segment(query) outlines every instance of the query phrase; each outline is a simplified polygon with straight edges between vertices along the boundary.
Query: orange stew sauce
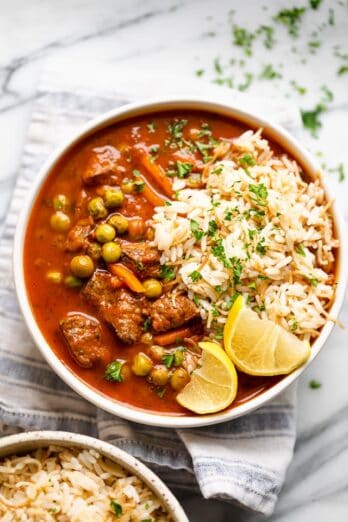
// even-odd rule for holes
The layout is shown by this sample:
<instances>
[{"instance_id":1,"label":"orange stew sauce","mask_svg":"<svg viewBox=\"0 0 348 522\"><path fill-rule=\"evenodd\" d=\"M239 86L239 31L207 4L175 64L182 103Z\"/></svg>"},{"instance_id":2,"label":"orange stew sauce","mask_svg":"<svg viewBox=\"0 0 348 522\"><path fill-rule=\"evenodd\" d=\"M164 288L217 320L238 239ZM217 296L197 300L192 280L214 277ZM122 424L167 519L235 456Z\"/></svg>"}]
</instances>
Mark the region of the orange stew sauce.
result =
<instances>
[{"instance_id":1,"label":"orange stew sauce","mask_svg":"<svg viewBox=\"0 0 348 522\"><path fill-rule=\"evenodd\" d=\"M147 191L126 195L122 207L116 211L128 218L142 218L146 221L151 218L154 206L157 202L168 198L161 188L139 163L139 146L147 150L152 158L151 162L167 171L175 161L190 161L190 158L181 157L179 149L170 147L171 134L167 129L177 121L186 120L182 138L189 140L191 129L209 128L214 138L232 138L246 130L240 123L212 114L193 111L172 113L157 113L122 122L101 131L82 141L65 155L46 180L33 207L26 234L24 258L26 287L33 312L39 327L48 343L59 359L78 377L93 388L113 399L148 411L178 415L193 415L181 407L175 400L176 392L167 386L164 395L158 392L158 388L142 377L135 376L130 369L133 357L140 351L145 351L147 347L141 343L126 345L120 341L111 326L104 322L95 307L88 303L81 293L81 288L69 288L63 282L59 284L49 281L46 276L48 271L60 271L65 278L69 273L70 262L75 253L67 252L65 248L66 233L55 232L50 225L50 218L53 212L52 201L57 194L65 194L74 207L69 213L72 227L78 219L89 218L87 200L100 194L100 185L83 185L82 178L94 148L108 145L116 148L120 153L115 187L119 188L124 178L133 178L135 169L140 170L142 178L151 189L150 198ZM72 358L59 327L60 320L69 312L81 312L100 320L103 341L107 349L107 357L90 368L83 368ZM272 386L279 378L258 378L239 374L238 396L231 407L241 404ZM110 382L104 378L106 364L117 359L126 360L128 366L123 382ZM194 156L201 159L199 151ZM168 176L169 188L171 181Z\"/></svg>"}]
</instances>

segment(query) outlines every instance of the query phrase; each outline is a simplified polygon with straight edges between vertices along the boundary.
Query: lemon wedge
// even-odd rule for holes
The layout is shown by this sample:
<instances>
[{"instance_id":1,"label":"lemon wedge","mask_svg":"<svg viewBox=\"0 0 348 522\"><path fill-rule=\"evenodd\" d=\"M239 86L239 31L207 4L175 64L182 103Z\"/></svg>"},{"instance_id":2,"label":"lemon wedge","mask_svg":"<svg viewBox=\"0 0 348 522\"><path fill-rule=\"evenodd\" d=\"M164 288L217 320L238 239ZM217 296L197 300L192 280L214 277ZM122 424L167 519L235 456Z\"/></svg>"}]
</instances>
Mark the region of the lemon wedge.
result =
<instances>
[{"instance_id":1,"label":"lemon wedge","mask_svg":"<svg viewBox=\"0 0 348 522\"><path fill-rule=\"evenodd\" d=\"M272 376L284 374L288 374L306 362L311 352L309 343L300 340L294 335L272 321L260 318L257 314L246 306L243 296L239 296L230 311L224 329L224 344L226 352L239 370L247 374L258 376Z\"/></svg>"},{"instance_id":2,"label":"lemon wedge","mask_svg":"<svg viewBox=\"0 0 348 522\"><path fill-rule=\"evenodd\" d=\"M207 414L221 411L230 405L236 397L238 380L236 371L233 364L223 349L218 344L211 342L202 342L198 344L202 350L202 365L192 373L190 382L184 388L176 397L177 400L180 405L198 414Z\"/></svg>"}]
</instances>

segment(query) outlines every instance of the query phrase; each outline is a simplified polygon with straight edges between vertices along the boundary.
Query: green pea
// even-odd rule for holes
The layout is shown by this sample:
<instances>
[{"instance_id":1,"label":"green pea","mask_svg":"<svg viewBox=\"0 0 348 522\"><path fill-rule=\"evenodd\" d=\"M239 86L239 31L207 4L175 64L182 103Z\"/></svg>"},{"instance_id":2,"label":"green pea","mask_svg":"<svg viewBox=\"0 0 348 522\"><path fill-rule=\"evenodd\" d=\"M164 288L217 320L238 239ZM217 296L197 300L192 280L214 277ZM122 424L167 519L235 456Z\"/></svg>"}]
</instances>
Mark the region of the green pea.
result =
<instances>
[{"instance_id":1,"label":"green pea","mask_svg":"<svg viewBox=\"0 0 348 522\"><path fill-rule=\"evenodd\" d=\"M124 196L122 192L119 190L109 189L105 191L104 196L104 200L105 206L109 208L120 207L122 204L124 200Z\"/></svg>"},{"instance_id":2,"label":"green pea","mask_svg":"<svg viewBox=\"0 0 348 522\"><path fill-rule=\"evenodd\" d=\"M87 250L87 253L92 259L97 260L101 258L102 254L101 247L99 243L95 242L91 243L90 243Z\"/></svg>"},{"instance_id":3,"label":"green pea","mask_svg":"<svg viewBox=\"0 0 348 522\"><path fill-rule=\"evenodd\" d=\"M159 297L162 293L163 290L162 285L158 280L154 279L148 279L143 282L143 284L145 291L145 296L151 298Z\"/></svg>"},{"instance_id":4,"label":"green pea","mask_svg":"<svg viewBox=\"0 0 348 522\"><path fill-rule=\"evenodd\" d=\"M127 232L128 228L128 219L121 215L114 215L109 218L108 223L113 226L116 230L118 234L123 234Z\"/></svg>"},{"instance_id":5,"label":"green pea","mask_svg":"<svg viewBox=\"0 0 348 522\"><path fill-rule=\"evenodd\" d=\"M94 270L94 264L91 258L87 255L81 255L73 257L70 264L70 269L73 275L79 278L88 278L93 274Z\"/></svg>"},{"instance_id":6,"label":"green pea","mask_svg":"<svg viewBox=\"0 0 348 522\"><path fill-rule=\"evenodd\" d=\"M62 281L62 273L58 271L48 271L46 275L46 279L51 282L55 284L60 284Z\"/></svg>"},{"instance_id":7,"label":"green pea","mask_svg":"<svg viewBox=\"0 0 348 522\"><path fill-rule=\"evenodd\" d=\"M153 364L150 358L145 354L141 352L135 356L133 363L132 368L133 373L138 376L145 376L149 374L153 367Z\"/></svg>"},{"instance_id":8,"label":"green pea","mask_svg":"<svg viewBox=\"0 0 348 522\"><path fill-rule=\"evenodd\" d=\"M115 238L116 233L114 228L111 225L107 224L101 224L96 227L95 234L96 238L99 243L105 243L111 241Z\"/></svg>"},{"instance_id":9,"label":"green pea","mask_svg":"<svg viewBox=\"0 0 348 522\"><path fill-rule=\"evenodd\" d=\"M135 185L133 181L129 180L124 180L121 186L123 193L127 194L131 194L135 192Z\"/></svg>"},{"instance_id":10,"label":"green pea","mask_svg":"<svg viewBox=\"0 0 348 522\"><path fill-rule=\"evenodd\" d=\"M51 217L50 220L50 224L51 228L57 232L65 232L69 229L71 224L69 216L64 213L65 212L60 211L56 211Z\"/></svg>"},{"instance_id":11,"label":"green pea","mask_svg":"<svg viewBox=\"0 0 348 522\"><path fill-rule=\"evenodd\" d=\"M173 374L170 379L170 384L172 388L176 391L180 391L182 389L187 385L190 380L190 378L188 372L183 368L177 368L173 373Z\"/></svg>"},{"instance_id":12,"label":"green pea","mask_svg":"<svg viewBox=\"0 0 348 522\"><path fill-rule=\"evenodd\" d=\"M64 282L67 287L72 288L77 288L81 287L83 283L82 283L81 279L78 278L73 275L69 275L65 277Z\"/></svg>"},{"instance_id":13,"label":"green pea","mask_svg":"<svg viewBox=\"0 0 348 522\"><path fill-rule=\"evenodd\" d=\"M111 241L111 242L104 243L102 247L102 256L105 262L108 263L113 263L119 260L120 257L122 252L120 245L116 243Z\"/></svg>"},{"instance_id":14,"label":"green pea","mask_svg":"<svg viewBox=\"0 0 348 522\"><path fill-rule=\"evenodd\" d=\"M184 355L182 350L176 350L174 353L174 366L179 366L183 363L184 359Z\"/></svg>"},{"instance_id":15,"label":"green pea","mask_svg":"<svg viewBox=\"0 0 348 522\"><path fill-rule=\"evenodd\" d=\"M96 219L101 219L106 217L108 213L106 208L105 207L103 199L100 197L95 197L89 202L88 207L89 212L92 217Z\"/></svg>"},{"instance_id":16,"label":"green pea","mask_svg":"<svg viewBox=\"0 0 348 522\"><path fill-rule=\"evenodd\" d=\"M53 199L53 206L55 210L59 210L66 211L70 209L71 205L69 198L63 194L57 194Z\"/></svg>"}]
</instances>

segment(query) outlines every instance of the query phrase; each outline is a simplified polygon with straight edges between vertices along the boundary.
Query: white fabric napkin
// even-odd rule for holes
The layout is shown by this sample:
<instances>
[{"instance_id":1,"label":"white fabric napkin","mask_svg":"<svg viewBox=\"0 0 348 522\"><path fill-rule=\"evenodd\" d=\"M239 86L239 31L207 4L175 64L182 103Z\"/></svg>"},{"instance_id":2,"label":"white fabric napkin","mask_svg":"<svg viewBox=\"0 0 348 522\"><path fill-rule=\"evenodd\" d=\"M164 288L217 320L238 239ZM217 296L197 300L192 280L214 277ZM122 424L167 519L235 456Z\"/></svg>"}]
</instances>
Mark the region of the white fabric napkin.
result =
<instances>
[{"instance_id":1,"label":"white fabric napkin","mask_svg":"<svg viewBox=\"0 0 348 522\"><path fill-rule=\"evenodd\" d=\"M237 503L251 510L268 515L272 512L292 455L295 438L295 392L293 388L250 415L230 422L211 427L192 430L178 430L147 427L122 420L97 409L70 390L50 369L31 340L19 312L13 284L12 269L12 247L16 221L26 193L41 165L53 148L64 140L80 125L96 115L136 99L175 94L203 95L265 115L296 133L299 128L299 113L289 102L260 99L220 87L214 86L197 79L185 80L113 65L62 63L54 62L47 65L39 86L20 171L0 243L0 418L6 432L22 429L59 429L89 434L110 442L140 458L154 468L171 487L200 490L204 498L217 498Z\"/></svg>"}]
</instances>

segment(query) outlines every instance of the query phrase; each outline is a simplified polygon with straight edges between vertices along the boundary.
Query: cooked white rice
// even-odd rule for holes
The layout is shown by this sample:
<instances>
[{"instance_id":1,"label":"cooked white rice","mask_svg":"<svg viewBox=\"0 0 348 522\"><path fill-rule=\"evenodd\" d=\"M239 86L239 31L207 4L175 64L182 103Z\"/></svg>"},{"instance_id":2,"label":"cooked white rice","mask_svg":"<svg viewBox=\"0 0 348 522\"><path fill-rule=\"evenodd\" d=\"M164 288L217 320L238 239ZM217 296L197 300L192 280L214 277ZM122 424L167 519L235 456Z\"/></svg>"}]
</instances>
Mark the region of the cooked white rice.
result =
<instances>
[{"instance_id":1,"label":"cooked white rice","mask_svg":"<svg viewBox=\"0 0 348 522\"><path fill-rule=\"evenodd\" d=\"M130 475L123 468L92 450L68 449L51 446L45 449L39 449L25 456L12 456L0 462L0 520L4 522L54 522L115 522L139 522L143 521L170 522L171 518L167 515L152 491L137 477Z\"/></svg>"},{"instance_id":2,"label":"cooked white rice","mask_svg":"<svg viewBox=\"0 0 348 522\"><path fill-rule=\"evenodd\" d=\"M201 189L189 189L183 179L175 179L176 201L156 209L153 220L155 234L154 243L162 252L161 263L175 266L179 291L184 288L200 307L201 315L211 333L219 337L229 309L238 292L243 294L249 305L262 316L273 320L302 338L309 339L316 337L327 319L327 311L334 294L334 260L333 249L337 247L330 208L319 180L308 182L304 179L299 165L285 154L279 155L273 152L270 144L259 132L248 131L237 138L217 147L213 160L204 168L202 178L207 184ZM195 238L191 228L198 231Z\"/></svg>"}]
</instances>

